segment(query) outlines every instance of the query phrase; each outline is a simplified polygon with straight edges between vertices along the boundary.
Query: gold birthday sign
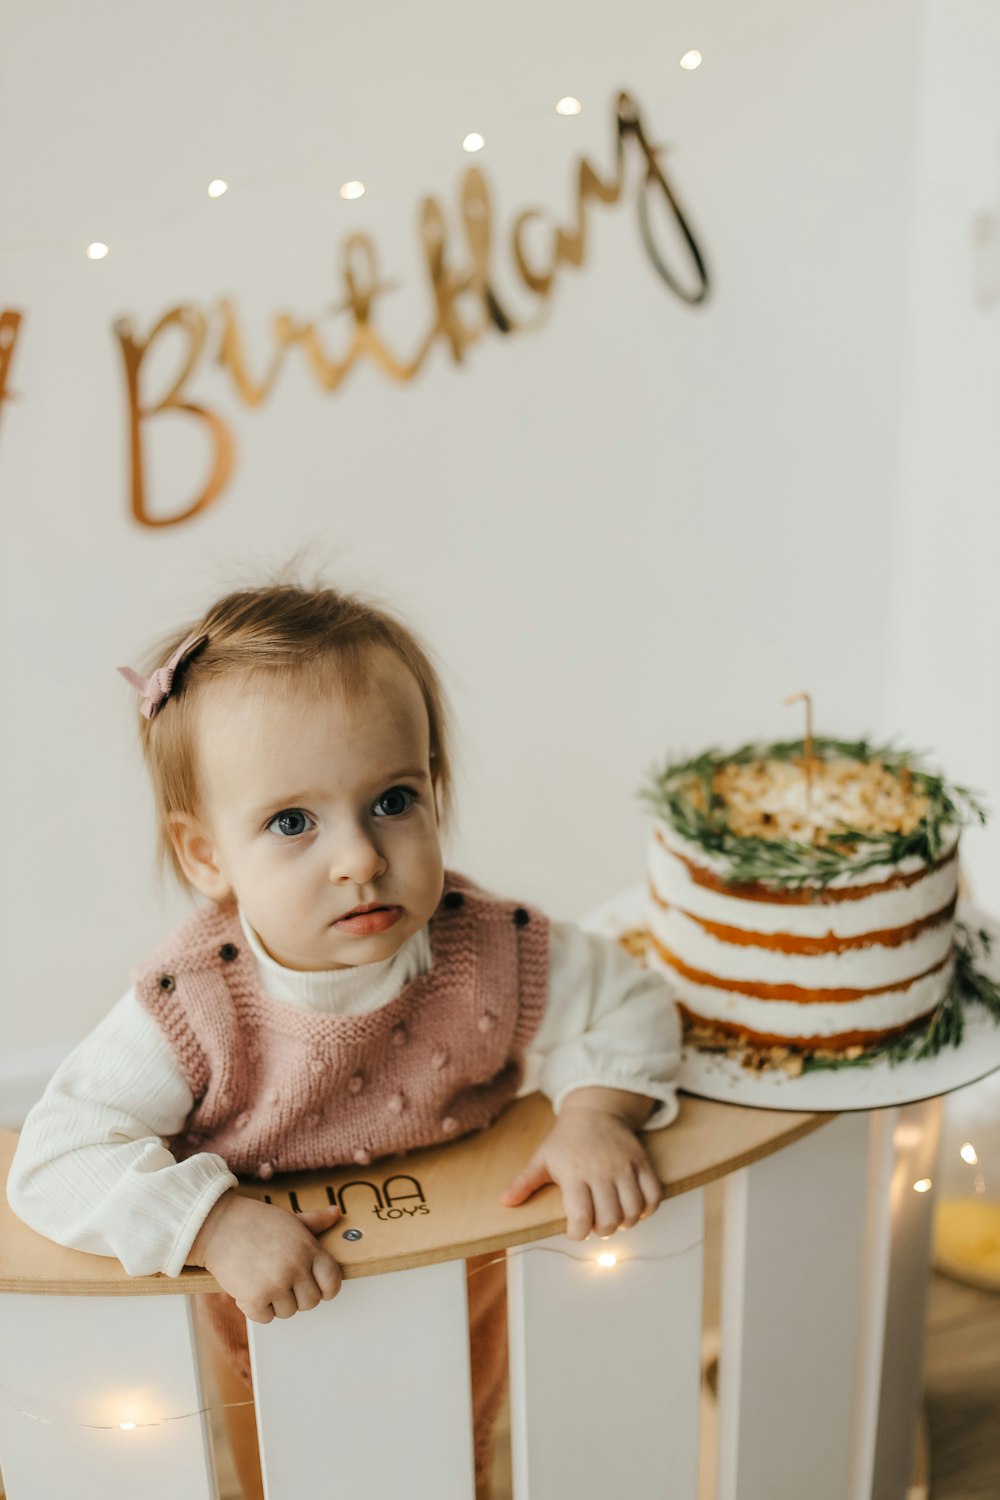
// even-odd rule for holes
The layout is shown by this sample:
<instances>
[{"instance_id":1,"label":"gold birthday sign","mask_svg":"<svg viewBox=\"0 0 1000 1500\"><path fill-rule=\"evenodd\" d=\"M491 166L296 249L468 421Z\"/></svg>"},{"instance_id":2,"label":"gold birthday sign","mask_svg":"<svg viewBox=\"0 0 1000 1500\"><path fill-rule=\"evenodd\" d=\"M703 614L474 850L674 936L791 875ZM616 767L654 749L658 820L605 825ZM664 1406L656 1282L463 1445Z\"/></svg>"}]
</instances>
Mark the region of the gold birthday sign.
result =
<instances>
[{"instance_id":1,"label":"gold birthday sign","mask_svg":"<svg viewBox=\"0 0 1000 1500\"><path fill-rule=\"evenodd\" d=\"M351 332L346 350L337 357L328 351L317 324L280 312L272 321L273 350L263 375L257 379L249 368L236 306L225 298L216 303L209 340L209 316L190 304L171 309L143 339L125 317L115 324L126 372L130 442L131 510L136 522L149 527L181 524L203 511L222 493L232 473L236 448L231 430L219 414L187 394L189 380L206 354L227 372L242 403L256 408L270 395L291 350L298 348L321 391L334 392L357 362L369 358L391 381L406 382L418 375L436 345L443 342L455 363L462 363L466 350L490 332L506 335L539 326L539 316L520 323L502 303L494 285L491 265L495 236L488 185L481 171L471 166L461 181L459 204L465 239L463 265L455 265L449 252L444 212L435 197L424 197L419 212L420 239L430 285L431 310L426 332L412 354L398 354L374 324L373 310L380 297L394 287L380 275L376 246L368 235L354 233L344 241L341 259L342 299L333 312L349 316ZM510 228L510 250L520 281L543 304L550 298L561 267L585 264L589 203L616 204L625 193L626 151L632 142L645 168L638 187L637 213L641 238L653 268L676 296L692 306L706 300L710 283L704 259L661 162L661 148L650 143L634 99L622 92L615 104L615 171L604 180L584 157L578 161L574 214L570 225L552 225L547 255L529 254L526 242L530 228L536 240L545 215L532 207L519 213ZM203 425L212 443L211 468L196 499L173 515L153 515L148 504L143 439L146 424L158 413L183 412ZM172 329L179 329L187 339L181 365L166 394L151 400L142 389L143 361L158 339ZM679 236L684 270L676 273L655 241L650 218L650 200L658 196Z\"/></svg>"}]
</instances>

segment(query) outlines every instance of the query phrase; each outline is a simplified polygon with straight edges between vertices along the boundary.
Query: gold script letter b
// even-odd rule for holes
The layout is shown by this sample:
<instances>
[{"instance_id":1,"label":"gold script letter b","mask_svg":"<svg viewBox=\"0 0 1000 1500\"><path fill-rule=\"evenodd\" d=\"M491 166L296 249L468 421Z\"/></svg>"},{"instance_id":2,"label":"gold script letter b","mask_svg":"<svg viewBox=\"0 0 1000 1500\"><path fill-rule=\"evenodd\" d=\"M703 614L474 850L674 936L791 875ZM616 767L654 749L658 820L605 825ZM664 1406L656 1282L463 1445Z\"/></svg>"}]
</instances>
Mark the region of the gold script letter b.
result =
<instances>
[{"instance_id":1,"label":"gold script letter b","mask_svg":"<svg viewBox=\"0 0 1000 1500\"><path fill-rule=\"evenodd\" d=\"M200 356L206 335L206 318L196 307L178 307L165 314L155 326L145 341L135 339L128 319L119 320L114 328L121 345L127 376L131 457L131 511L137 522L150 527L172 525L185 521L206 508L222 491L229 479L233 467L234 445L232 434L219 416L204 406L182 399L185 385ZM146 494L143 443L143 424L145 419L167 410L183 411L207 423L214 447L213 467L205 486L194 502L181 512L167 516L154 516L149 513ZM143 359L159 335L172 324L179 327L188 335L188 348L183 368L165 396L157 404L143 405L140 387L140 375Z\"/></svg>"}]
</instances>

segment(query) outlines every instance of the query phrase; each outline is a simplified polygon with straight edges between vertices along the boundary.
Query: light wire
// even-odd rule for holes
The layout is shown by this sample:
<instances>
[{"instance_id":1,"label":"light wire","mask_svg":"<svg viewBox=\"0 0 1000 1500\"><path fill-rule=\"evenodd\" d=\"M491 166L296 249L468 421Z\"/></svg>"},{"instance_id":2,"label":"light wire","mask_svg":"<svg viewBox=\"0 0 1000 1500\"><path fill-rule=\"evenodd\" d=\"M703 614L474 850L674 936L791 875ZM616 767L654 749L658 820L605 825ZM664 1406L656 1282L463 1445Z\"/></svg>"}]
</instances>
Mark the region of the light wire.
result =
<instances>
[{"instance_id":1,"label":"light wire","mask_svg":"<svg viewBox=\"0 0 1000 1500\"><path fill-rule=\"evenodd\" d=\"M9 1408L21 1416L41 1424L58 1427L98 1431L126 1431L163 1426L170 1422L176 1422L227 1410L254 1406L253 1397L243 1401L221 1403L151 1421L130 1423L107 1423L65 1422L38 1414L18 1405L7 1390L0 1386L0 1397ZM594 1255L578 1254L553 1246L543 1245L526 1245L503 1252L492 1259L468 1272L469 1279L495 1266L526 1255L545 1254L560 1256L580 1264L589 1264L598 1269L605 1270ZM659 1255L624 1255L616 1263L615 1269L633 1263L664 1262L682 1257L703 1244L703 1236L678 1249Z\"/></svg>"}]
</instances>

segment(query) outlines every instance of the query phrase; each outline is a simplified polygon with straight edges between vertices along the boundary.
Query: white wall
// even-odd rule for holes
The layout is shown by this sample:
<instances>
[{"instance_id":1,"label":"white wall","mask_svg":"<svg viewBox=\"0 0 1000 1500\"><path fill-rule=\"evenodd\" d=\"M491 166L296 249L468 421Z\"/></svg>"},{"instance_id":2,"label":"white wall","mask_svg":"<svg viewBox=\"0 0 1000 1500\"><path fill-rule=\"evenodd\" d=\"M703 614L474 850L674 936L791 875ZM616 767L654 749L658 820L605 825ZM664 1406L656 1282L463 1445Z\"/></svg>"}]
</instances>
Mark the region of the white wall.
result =
<instances>
[{"instance_id":1,"label":"white wall","mask_svg":"<svg viewBox=\"0 0 1000 1500\"><path fill-rule=\"evenodd\" d=\"M574 916L641 876L646 825L634 795L646 768L674 749L799 729L785 695L811 688L822 729L946 740L925 728L920 693L897 696L891 658L902 429L916 399L905 384L917 161L920 11L900 0L573 3L356 7L236 0L149 5L8 0L0 23L0 303L26 312L14 375L21 398L0 413L0 486L4 499L0 664L8 711L1 753L7 820L1 870L3 1035L10 1072L31 1046L61 1048L89 1028L126 985L128 969L183 907L154 882L150 811L133 738L134 702L113 670L228 585L310 542L344 585L371 589L421 630L443 662L459 725L461 823L451 861L483 882ZM562 279L543 328L478 344L460 369L440 350L417 381L400 387L363 368L337 394L321 396L293 360L269 403L254 412L237 403L220 371L202 367L191 392L220 411L239 437L239 467L231 487L205 515L177 528L141 530L127 517L123 380L111 323L128 312L142 331L175 303L237 297L254 357L264 363L268 320L281 309L312 317L340 296L333 269L345 233L364 226L399 287L378 311L392 341L415 341L428 316L414 229L420 196L439 194L453 220L464 133L478 128L499 222L532 204L565 211L575 155L611 166L611 100L621 85L636 93L711 264L715 294L703 309L686 308L655 277L640 248L632 204L594 211L590 263ZM200 454L179 418L156 433L153 473L161 498L182 494ZM966 742L948 741L949 760L985 781ZM531 307L501 257L500 286L524 313ZM335 190L349 176L369 183L365 199L345 204ZM567 91L585 102L579 118L559 119L552 106ZM88 264L82 250L94 238L112 245L107 261ZM213 205L204 186L219 174L234 188ZM690 45L706 55L694 74L676 65Z\"/></svg>"},{"instance_id":2,"label":"white wall","mask_svg":"<svg viewBox=\"0 0 1000 1500\"><path fill-rule=\"evenodd\" d=\"M963 858L975 900L994 910L1000 900L1000 591L996 579L1000 553L1000 9L990 0L927 0L920 59L921 108L917 148L921 165L912 234L913 260L900 444L902 471L894 524L894 597L890 634L889 701L893 723L904 724L913 741L935 748L956 779L985 790L994 810L993 827L967 834Z\"/></svg>"}]
</instances>

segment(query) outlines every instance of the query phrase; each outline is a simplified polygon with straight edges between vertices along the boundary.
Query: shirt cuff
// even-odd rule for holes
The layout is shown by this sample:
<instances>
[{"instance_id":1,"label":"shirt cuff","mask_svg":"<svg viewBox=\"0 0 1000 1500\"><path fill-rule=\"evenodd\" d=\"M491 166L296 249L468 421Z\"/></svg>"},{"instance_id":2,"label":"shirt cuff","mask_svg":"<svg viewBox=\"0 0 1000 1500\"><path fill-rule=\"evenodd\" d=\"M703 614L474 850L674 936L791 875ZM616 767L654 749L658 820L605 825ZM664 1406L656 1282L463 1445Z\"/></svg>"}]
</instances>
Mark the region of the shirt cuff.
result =
<instances>
[{"instance_id":1,"label":"shirt cuff","mask_svg":"<svg viewBox=\"0 0 1000 1500\"><path fill-rule=\"evenodd\" d=\"M670 1124L677 1116L679 1108L675 1084L647 1081L640 1084L633 1079L615 1079L606 1075L599 1077L581 1077L562 1086L550 1100L554 1112L558 1115L562 1105L570 1093L583 1087L604 1087L635 1093L658 1101L657 1106L649 1117L638 1129L645 1131L660 1129Z\"/></svg>"},{"instance_id":2,"label":"shirt cuff","mask_svg":"<svg viewBox=\"0 0 1000 1500\"><path fill-rule=\"evenodd\" d=\"M222 1157L209 1153L202 1153L197 1157L188 1159L203 1164L206 1170L216 1167L221 1170L212 1173L211 1177L193 1203L178 1231L166 1262L163 1267L163 1274L176 1278L185 1267L190 1249L201 1228L214 1206L225 1192L238 1185L238 1178L227 1169Z\"/></svg>"}]
</instances>

